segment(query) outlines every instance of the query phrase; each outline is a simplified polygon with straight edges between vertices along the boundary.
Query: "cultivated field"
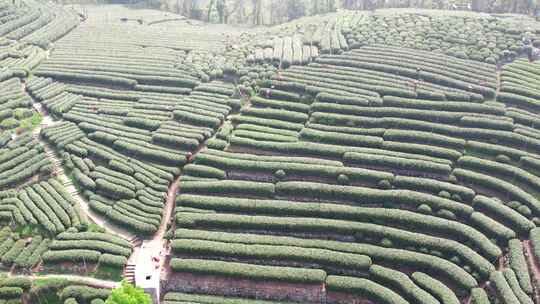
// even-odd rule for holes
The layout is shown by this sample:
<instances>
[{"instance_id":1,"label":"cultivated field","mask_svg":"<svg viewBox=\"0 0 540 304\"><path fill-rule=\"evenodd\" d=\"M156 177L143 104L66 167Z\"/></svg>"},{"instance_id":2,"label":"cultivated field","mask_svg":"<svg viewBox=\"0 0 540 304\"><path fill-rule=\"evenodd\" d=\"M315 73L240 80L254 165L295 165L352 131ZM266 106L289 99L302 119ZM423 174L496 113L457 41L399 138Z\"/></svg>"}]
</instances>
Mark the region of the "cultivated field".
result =
<instances>
[{"instance_id":1,"label":"cultivated field","mask_svg":"<svg viewBox=\"0 0 540 304\"><path fill-rule=\"evenodd\" d=\"M398 304L540 304L540 170L540 63L530 62L525 54L539 42L540 24L525 16L418 10L345 11L300 19L274 27L248 28L206 24L155 10L135 10L119 6L62 6L36 0L0 1L0 303L33 303L101 304L122 279L130 281L154 263L161 303L244 304L299 303Z\"/></svg>"}]
</instances>

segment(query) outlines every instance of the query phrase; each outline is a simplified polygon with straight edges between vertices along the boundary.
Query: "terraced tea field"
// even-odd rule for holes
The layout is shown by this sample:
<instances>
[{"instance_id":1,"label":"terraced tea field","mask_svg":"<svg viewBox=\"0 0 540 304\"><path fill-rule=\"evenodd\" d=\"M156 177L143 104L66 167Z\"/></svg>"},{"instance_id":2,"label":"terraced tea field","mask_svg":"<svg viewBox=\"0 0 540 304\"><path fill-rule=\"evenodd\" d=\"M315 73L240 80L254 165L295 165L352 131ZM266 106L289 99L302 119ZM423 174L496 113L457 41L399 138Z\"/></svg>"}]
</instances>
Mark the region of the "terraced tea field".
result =
<instances>
[{"instance_id":1,"label":"terraced tea field","mask_svg":"<svg viewBox=\"0 0 540 304\"><path fill-rule=\"evenodd\" d=\"M277 26L253 28L206 24L169 13L112 6L92 7L64 6L36 0L0 1L0 272L0 303L37 303L50 296L58 303L102 304L122 279L153 289L154 302L170 304L191 303L298 303L523 304L540 303L540 99L540 63L527 60L526 54L538 43L539 24L530 17L403 9L333 13L303 18ZM157 278L150 283L139 278L146 276Z\"/></svg>"}]
</instances>

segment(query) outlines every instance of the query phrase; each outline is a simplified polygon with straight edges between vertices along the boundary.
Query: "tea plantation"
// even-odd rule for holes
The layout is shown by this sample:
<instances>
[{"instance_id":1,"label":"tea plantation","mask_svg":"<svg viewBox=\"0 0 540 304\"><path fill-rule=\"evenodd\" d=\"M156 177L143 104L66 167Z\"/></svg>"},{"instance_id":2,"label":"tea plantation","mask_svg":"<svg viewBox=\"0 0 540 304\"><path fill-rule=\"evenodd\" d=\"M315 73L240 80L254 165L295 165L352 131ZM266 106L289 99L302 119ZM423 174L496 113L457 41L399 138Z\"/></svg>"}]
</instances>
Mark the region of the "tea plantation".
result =
<instances>
[{"instance_id":1,"label":"tea plantation","mask_svg":"<svg viewBox=\"0 0 540 304\"><path fill-rule=\"evenodd\" d=\"M123 279L144 286L137 278L151 266L157 279L157 290L146 290L162 303L239 304L315 303L386 304L540 304L540 219L540 63L526 56L540 46L540 23L526 16L431 10L387 9L372 11L344 11L302 18L277 26L253 28L208 24L153 10L133 10L120 6L87 6L82 14L79 7L38 0L0 0L0 303L29 303L100 304Z\"/></svg>"}]
</instances>

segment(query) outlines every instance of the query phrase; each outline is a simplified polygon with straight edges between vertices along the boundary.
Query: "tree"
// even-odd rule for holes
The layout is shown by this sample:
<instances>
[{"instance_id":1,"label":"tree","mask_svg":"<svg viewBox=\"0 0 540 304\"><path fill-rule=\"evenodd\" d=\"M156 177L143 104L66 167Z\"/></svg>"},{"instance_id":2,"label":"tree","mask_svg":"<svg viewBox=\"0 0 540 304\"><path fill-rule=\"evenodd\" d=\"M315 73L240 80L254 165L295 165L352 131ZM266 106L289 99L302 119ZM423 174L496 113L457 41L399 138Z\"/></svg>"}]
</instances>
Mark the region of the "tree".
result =
<instances>
[{"instance_id":1,"label":"tree","mask_svg":"<svg viewBox=\"0 0 540 304\"><path fill-rule=\"evenodd\" d=\"M123 280L121 287L114 289L109 297L106 301L106 304L151 304L152 302L150 296L144 293L144 289L136 287L129 283Z\"/></svg>"},{"instance_id":2,"label":"tree","mask_svg":"<svg viewBox=\"0 0 540 304\"><path fill-rule=\"evenodd\" d=\"M217 12L219 17L219 23L227 23L226 19L226 4L225 0L217 0L216 7Z\"/></svg>"},{"instance_id":3,"label":"tree","mask_svg":"<svg viewBox=\"0 0 540 304\"><path fill-rule=\"evenodd\" d=\"M208 7L207 14L207 22L210 22L211 21L210 17L211 19L211 14L213 7L215 3L215 0L210 0Z\"/></svg>"},{"instance_id":4,"label":"tree","mask_svg":"<svg viewBox=\"0 0 540 304\"><path fill-rule=\"evenodd\" d=\"M291 20L305 16L305 6L303 2L302 1L294 0L288 0L287 3L287 9L288 19Z\"/></svg>"}]
</instances>

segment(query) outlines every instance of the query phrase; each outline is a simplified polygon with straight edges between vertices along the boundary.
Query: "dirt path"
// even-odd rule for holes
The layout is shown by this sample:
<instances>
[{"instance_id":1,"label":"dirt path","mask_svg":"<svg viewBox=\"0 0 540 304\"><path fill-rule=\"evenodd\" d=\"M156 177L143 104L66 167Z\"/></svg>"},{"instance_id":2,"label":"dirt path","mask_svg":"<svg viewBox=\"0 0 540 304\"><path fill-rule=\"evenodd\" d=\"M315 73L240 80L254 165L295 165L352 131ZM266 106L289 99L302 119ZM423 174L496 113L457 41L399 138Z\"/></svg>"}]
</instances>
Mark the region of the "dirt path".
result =
<instances>
[{"instance_id":1,"label":"dirt path","mask_svg":"<svg viewBox=\"0 0 540 304\"><path fill-rule=\"evenodd\" d=\"M159 228L151 240L147 240L143 241L138 251L134 260L128 263L134 265L133 277L136 285L146 288L153 288L157 292L151 296L159 303L161 278L165 275L166 266L165 263L169 254L168 246L168 241L164 239L168 225L174 215L174 209L176 201L176 195L179 188L181 176L178 176L170 185L167 192L166 203L164 210L164 214Z\"/></svg>"},{"instance_id":2,"label":"dirt path","mask_svg":"<svg viewBox=\"0 0 540 304\"><path fill-rule=\"evenodd\" d=\"M536 304L540 304L540 265L538 261L539 257L535 257L533 248L530 240L524 240L523 243L524 252L527 262L529 270L531 277L533 289L533 299Z\"/></svg>"},{"instance_id":3,"label":"dirt path","mask_svg":"<svg viewBox=\"0 0 540 304\"><path fill-rule=\"evenodd\" d=\"M178 190L181 176L178 176L171 184L167 193L166 202L164 209L164 214L159 228L151 240L145 240L142 245L138 253L138 257L136 265L136 273L148 272L148 267L147 262L151 262L154 257L159 257L159 269L156 269L152 272L156 272L163 267L163 262L167 254L166 245L166 241L164 238L167 231L168 224L173 216L176 198L176 194ZM141 259L146 263L141 263Z\"/></svg>"},{"instance_id":4,"label":"dirt path","mask_svg":"<svg viewBox=\"0 0 540 304\"><path fill-rule=\"evenodd\" d=\"M153 241L162 240L167 230L167 226L173 214L175 205L176 197L177 192L179 188L181 176L178 176L171 184L167 193L165 211L161 224L157 232L152 239Z\"/></svg>"}]
</instances>

